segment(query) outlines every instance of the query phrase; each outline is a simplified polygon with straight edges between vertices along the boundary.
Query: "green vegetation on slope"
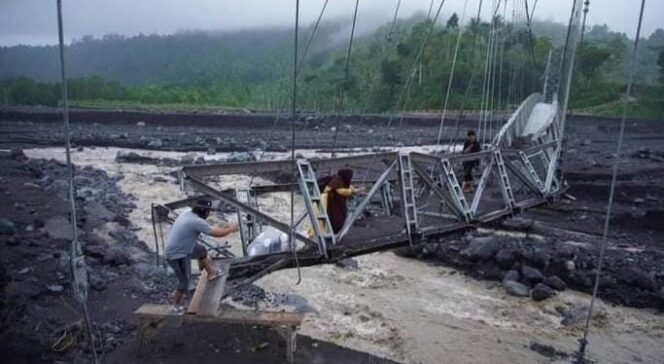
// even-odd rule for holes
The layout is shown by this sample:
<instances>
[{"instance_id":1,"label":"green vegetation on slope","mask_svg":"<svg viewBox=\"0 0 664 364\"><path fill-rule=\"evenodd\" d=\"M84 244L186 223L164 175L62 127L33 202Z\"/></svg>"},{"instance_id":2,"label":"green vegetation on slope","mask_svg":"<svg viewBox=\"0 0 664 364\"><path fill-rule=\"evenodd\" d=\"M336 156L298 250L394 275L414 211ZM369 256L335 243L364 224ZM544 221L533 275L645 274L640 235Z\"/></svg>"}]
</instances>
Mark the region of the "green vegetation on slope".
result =
<instances>
[{"instance_id":1,"label":"green vegetation on slope","mask_svg":"<svg viewBox=\"0 0 664 364\"><path fill-rule=\"evenodd\" d=\"M131 37L107 36L101 39L85 38L67 47L68 64L72 78L68 83L70 97L77 105L193 105L272 110L286 107L289 98L292 55L292 32L286 29L265 29L230 33L191 32L165 36L156 35ZM455 13L447 21L435 26L420 60L416 61L422 42L431 25L429 21L416 18L398 22L396 28L386 25L355 39L347 82L343 82L348 28L340 22L325 23L319 30L299 75L299 105L301 109L329 112L341 109L345 112L392 112L400 110L441 110L453 62L454 49L458 35L462 32L448 109L478 109L482 106L485 60L490 28L489 23L471 24L464 28L460 27ZM597 26L588 31L579 49L571 102L571 109L611 116L621 115L619 101L624 90L628 57L633 43L623 34L610 32L606 26ZM560 49L566 29L563 25L543 22L533 24L535 34L531 44L526 32L498 19L500 44L493 97L494 109L517 104L529 93L540 89L548 51ZM60 90L57 81L57 49L53 47L19 47L0 47L0 86L0 104L57 105L60 99ZM632 106L633 117L660 118L664 98L664 30L659 30L640 43L636 72L636 101ZM303 44L311 28L303 30ZM344 93L342 106L339 98Z\"/></svg>"}]
</instances>

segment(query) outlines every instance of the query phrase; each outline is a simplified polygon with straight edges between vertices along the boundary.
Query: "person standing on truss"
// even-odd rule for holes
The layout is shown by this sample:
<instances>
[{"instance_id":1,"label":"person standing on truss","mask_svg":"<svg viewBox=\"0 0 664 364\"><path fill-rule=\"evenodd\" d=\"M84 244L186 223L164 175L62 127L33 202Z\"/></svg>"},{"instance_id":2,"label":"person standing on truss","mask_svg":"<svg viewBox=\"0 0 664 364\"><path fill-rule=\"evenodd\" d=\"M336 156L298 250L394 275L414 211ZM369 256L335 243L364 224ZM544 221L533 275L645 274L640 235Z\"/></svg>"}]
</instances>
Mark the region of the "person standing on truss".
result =
<instances>
[{"instance_id":1,"label":"person standing on truss","mask_svg":"<svg viewBox=\"0 0 664 364\"><path fill-rule=\"evenodd\" d=\"M208 280L213 280L222 276L223 272L218 271L212 266L205 247L197 242L200 233L214 237L223 237L238 231L238 226L234 224L226 227L211 226L206 220L211 212L211 201L199 198L194 204L191 210L180 215L175 221L167 238L164 253L164 257L173 270L178 279L178 285L173 297L173 304L170 309L174 313L182 313L184 309L182 302L185 292L189 289L190 275L191 277L190 266L191 259L197 259L199 263L199 269L207 271Z\"/></svg>"},{"instance_id":2,"label":"person standing on truss","mask_svg":"<svg viewBox=\"0 0 664 364\"><path fill-rule=\"evenodd\" d=\"M473 172L474 168L478 165L478 160L469 160L463 162L463 172L464 172L462 189L464 193L472 193L474 190L474 181ZM475 130L469 130L467 133L467 137L463 145L463 149L462 153L465 154L477 153L481 151L481 146L477 140Z\"/></svg>"},{"instance_id":3,"label":"person standing on truss","mask_svg":"<svg viewBox=\"0 0 664 364\"><path fill-rule=\"evenodd\" d=\"M333 232L337 234L343 227L347 217L347 200L358 191L351 183L353 172L351 169L341 169L325 184L321 198L323 204L326 208Z\"/></svg>"}]
</instances>

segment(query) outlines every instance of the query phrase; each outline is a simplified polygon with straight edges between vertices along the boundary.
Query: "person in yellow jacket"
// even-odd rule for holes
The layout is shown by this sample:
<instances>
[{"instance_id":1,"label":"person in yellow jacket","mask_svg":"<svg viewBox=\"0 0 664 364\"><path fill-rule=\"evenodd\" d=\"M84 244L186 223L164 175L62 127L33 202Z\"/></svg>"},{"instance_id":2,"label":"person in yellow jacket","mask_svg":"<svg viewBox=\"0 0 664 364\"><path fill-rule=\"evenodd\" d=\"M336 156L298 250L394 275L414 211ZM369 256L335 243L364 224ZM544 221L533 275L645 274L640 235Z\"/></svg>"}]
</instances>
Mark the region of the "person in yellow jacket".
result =
<instances>
[{"instance_id":1,"label":"person in yellow jacket","mask_svg":"<svg viewBox=\"0 0 664 364\"><path fill-rule=\"evenodd\" d=\"M355 194L358 190L351 185L353 171L349 169L340 169L335 176L322 177L319 181L319 188L321 188L321 202L327 212L332 227L333 233L337 234L342 229L347 217L347 211L346 202L348 198ZM315 234L312 228L308 230L308 237L313 238ZM325 229L325 222L320 222L321 229Z\"/></svg>"},{"instance_id":2,"label":"person in yellow jacket","mask_svg":"<svg viewBox=\"0 0 664 364\"><path fill-rule=\"evenodd\" d=\"M351 185L353 173L352 169L340 169L337 173L326 185L321 196L322 204L326 208L333 232L337 234L343 227L347 217L347 200L358 191Z\"/></svg>"}]
</instances>

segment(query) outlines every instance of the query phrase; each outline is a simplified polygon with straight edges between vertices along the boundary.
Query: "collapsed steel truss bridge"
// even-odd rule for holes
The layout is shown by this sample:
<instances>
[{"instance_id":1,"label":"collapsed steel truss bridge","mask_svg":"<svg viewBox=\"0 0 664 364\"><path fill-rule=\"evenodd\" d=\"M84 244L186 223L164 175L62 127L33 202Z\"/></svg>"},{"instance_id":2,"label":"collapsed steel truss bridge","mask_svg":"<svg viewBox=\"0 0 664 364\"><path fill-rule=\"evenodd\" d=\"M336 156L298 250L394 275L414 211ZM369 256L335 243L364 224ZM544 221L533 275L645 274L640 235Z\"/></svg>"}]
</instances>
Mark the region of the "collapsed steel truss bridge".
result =
<instances>
[{"instance_id":1,"label":"collapsed steel truss bridge","mask_svg":"<svg viewBox=\"0 0 664 364\"><path fill-rule=\"evenodd\" d=\"M305 159L197 165L182 167L181 182L197 194L191 198L153 207L154 221L172 223L178 209L189 206L193 199L204 196L231 207L237 212L243 255L237 257L225 246L219 247L208 241L203 241L217 258L230 260L230 279L238 283L251 282L275 270L292 267L298 264L302 266L332 263L344 258L400 247L412 246L428 242L439 242L446 236L456 234L503 219L529 208L547 203L556 198L564 191L564 184L559 175L558 167L562 142L561 109L556 100L547 103L542 95L538 93L528 96L495 136L491 143L484 145L481 152L469 154L450 152L439 152L435 154L388 152L324 159ZM365 177L352 183L366 186L367 193L355 203L343 228L336 235L331 229L328 216L322 205L317 178L335 173L339 168L350 168ZM297 242L295 254L291 251L252 257L247 255L247 246L265 225L288 234L292 231ZM262 194L289 192L293 189L300 195L304 206L297 213L292 226L260 208L258 201ZM239 175L260 176L267 180L287 182L253 186L245 189L220 189L214 182L221 175ZM464 193L459 183L464 162L477 161L479 181L473 193ZM302 233L308 228L311 233Z\"/></svg>"}]
</instances>

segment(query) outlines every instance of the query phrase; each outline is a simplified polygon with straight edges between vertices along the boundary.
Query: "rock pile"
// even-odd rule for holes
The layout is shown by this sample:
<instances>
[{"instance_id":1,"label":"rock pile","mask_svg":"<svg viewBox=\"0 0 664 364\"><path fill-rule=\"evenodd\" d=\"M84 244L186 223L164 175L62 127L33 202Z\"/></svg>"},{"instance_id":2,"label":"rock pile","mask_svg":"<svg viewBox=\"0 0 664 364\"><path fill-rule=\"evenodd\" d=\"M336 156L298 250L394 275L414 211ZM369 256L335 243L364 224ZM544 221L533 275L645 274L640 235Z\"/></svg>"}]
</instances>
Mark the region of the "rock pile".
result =
<instances>
[{"instance_id":1,"label":"rock pile","mask_svg":"<svg viewBox=\"0 0 664 364\"><path fill-rule=\"evenodd\" d=\"M475 235L469 234L462 239L426 244L419 248L408 252L407 256L439 261L464 271L472 276L483 279L501 280L507 293L515 296L532 298L537 301L545 300L568 287L590 293L594 284L598 252L597 245L557 241L553 238L536 239L518 238L496 235ZM657 251L638 251L613 249L606 253L599 296L609 301L633 307L653 307L664 308L664 254Z\"/></svg>"}]
</instances>

